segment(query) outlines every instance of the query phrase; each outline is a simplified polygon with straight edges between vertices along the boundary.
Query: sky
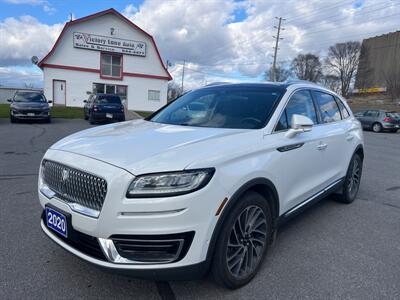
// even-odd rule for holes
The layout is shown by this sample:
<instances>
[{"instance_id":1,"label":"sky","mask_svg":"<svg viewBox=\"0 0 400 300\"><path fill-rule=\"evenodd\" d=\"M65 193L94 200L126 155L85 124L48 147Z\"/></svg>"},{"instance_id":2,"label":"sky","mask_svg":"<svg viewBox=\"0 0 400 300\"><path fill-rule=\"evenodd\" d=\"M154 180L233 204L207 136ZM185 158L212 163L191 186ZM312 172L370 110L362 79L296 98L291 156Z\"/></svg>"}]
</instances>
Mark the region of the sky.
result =
<instances>
[{"instance_id":1,"label":"sky","mask_svg":"<svg viewBox=\"0 0 400 300\"><path fill-rule=\"evenodd\" d=\"M0 85L22 87L26 85L42 86L42 71L30 62L32 56L43 57L50 50L66 22L71 18L75 19L112 7L119 11L140 27L154 36L164 62L170 62L169 69L176 83L180 85L182 72L182 64L185 59L185 90L217 81L254 82L263 80L263 73L271 66L276 33L277 17L283 17L281 37L277 59L279 64L288 64L297 54L310 52L325 57L329 46L339 42L357 40L395 31L400 29L400 0L272 0L140 0L135 1L115 0L102 0L98 1L86 0L0 0Z\"/></svg>"}]
</instances>

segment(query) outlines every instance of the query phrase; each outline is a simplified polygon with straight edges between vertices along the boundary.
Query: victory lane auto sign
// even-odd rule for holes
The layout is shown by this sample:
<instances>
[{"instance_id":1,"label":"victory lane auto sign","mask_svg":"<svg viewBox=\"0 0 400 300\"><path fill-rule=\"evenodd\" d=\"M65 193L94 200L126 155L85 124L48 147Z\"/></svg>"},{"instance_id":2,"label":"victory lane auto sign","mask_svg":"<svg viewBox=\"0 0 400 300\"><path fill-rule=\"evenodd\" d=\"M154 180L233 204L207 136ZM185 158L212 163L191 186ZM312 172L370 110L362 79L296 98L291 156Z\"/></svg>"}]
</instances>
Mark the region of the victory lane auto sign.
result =
<instances>
[{"instance_id":1,"label":"victory lane auto sign","mask_svg":"<svg viewBox=\"0 0 400 300\"><path fill-rule=\"evenodd\" d=\"M146 56L146 45L144 42L122 39L91 34L86 33L74 32L73 37L73 46L76 48L81 48L90 50L103 51L113 52L125 54L130 55L142 56Z\"/></svg>"}]
</instances>

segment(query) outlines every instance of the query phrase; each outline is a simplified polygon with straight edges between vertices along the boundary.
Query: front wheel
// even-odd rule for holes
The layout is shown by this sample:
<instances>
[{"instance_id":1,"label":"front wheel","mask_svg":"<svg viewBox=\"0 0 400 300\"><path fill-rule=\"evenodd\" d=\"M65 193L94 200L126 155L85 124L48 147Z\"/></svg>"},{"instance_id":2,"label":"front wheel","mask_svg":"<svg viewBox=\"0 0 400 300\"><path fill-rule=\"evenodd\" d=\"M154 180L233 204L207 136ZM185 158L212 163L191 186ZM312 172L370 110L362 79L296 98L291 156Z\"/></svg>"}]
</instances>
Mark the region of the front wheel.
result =
<instances>
[{"instance_id":1,"label":"front wheel","mask_svg":"<svg viewBox=\"0 0 400 300\"><path fill-rule=\"evenodd\" d=\"M343 185L342 190L340 194L337 199L339 202L346 203L352 203L355 199L357 195L359 188L360 183L362 174L362 159L358 154L354 154L351 161L349 166L347 172Z\"/></svg>"},{"instance_id":2,"label":"front wheel","mask_svg":"<svg viewBox=\"0 0 400 300\"><path fill-rule=\"evenodd\" d=\"M219 236L214 255L213 260L212 274L216 282L226 287L233 289L238 288L248 283L256 274L262 262L272 235L272 224L270 208L266 199L256 192L250 191L242 196L225 221L222 227L223 229Z\"/></svg>"}]
</instances>

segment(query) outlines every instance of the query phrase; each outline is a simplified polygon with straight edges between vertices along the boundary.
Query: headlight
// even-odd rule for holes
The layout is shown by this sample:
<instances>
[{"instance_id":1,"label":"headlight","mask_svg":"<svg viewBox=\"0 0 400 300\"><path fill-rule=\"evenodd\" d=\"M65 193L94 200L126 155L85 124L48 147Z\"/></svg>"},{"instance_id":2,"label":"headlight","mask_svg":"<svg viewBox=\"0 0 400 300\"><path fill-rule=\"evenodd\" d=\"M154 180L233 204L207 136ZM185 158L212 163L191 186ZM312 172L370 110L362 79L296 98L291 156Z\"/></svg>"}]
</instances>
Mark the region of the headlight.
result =
<instances>
[{"instance_id":1,"label":"headlight","mask_svg":"<svg viewBox=\"0 0 400 300\"><path fill-rule=\"evenodd\" d=\"M127 192L127 198L152 197L165 197L186 194L203 188L211 179L215 171L214 167L206 169L201 169L172 172L149 174L141 175L135 178L130 185Z\"/></svg>"}]
</instances>

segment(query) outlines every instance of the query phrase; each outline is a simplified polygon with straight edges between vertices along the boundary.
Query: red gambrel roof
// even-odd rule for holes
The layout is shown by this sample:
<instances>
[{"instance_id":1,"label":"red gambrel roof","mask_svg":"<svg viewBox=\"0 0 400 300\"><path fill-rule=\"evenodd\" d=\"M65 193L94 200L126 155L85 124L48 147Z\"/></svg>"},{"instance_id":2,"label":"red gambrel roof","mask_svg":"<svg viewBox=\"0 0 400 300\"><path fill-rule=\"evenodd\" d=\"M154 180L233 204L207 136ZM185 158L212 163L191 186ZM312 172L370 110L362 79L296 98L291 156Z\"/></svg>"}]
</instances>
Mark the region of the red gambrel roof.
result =
<instances>
[{"instance_id":1,"label":"red gambrel roof","mask_svg":"<svg viewBox=\"0 0 400 300\"><path fill-rule=\"evenodd\" d=\"M84 17L71 21L67 22L64 26L58 38L50 51L37 65L42 68L46 66L45 62L54 52L58 44L66 31L66 29L72 25L87 21L107 14L112 14L124 21L135 29L141 32L151 40L156 51L159 60L161 64L167 75L167 79L171 81L172 77L166 68L162 60L158 49L153 36L148 33L136 25L116 10L112 8L106 10Z\"/></svg>"}]
</instances>

